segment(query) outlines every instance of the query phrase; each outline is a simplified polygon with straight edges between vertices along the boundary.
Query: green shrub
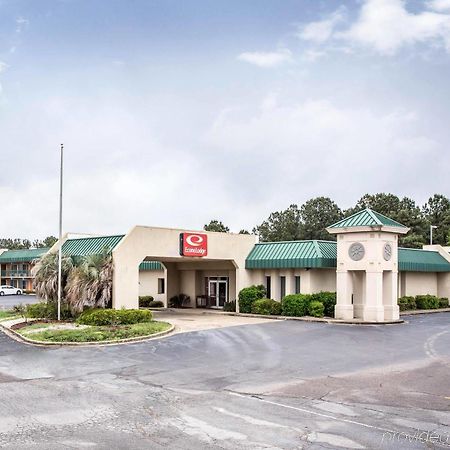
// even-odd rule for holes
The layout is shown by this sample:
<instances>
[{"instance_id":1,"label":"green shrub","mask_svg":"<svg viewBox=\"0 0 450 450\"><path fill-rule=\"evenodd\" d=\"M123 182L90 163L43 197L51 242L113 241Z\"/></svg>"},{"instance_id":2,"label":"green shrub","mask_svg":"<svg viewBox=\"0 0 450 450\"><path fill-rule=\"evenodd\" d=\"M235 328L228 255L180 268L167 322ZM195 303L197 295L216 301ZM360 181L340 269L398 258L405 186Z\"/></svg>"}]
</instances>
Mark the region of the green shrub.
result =
<instances>
[{"instance_id":1,"label":"green shrub","mask_svg":"<svg viewBox=\"0 0 450 450\"><path fill-rule=\"evenodd\" d=\"M328 317L334 317L334 314L336 302L336 292L321 292L319 293L311 294L311 301L317 301L322 303L324 307L324 315Z\"/></svg>"},{"instance_id":2,"label":"green shrub","mask_svg":"<svg viewBox=\"0 0 450 450\"><path fill-rule=\"evenodd\" d=\"M175 308L181 308L189 303L190 303L190 296L182 293L181 294L171 297L169 301L169 306Z\"/></svg>"},{"instance_id":3,"label":"green shrub","mask_svg":"<svg viewBox=\"0 0 450 450\"><path fill-rule=\"evenodd\" d=\"M416 304L418 309L435 309L439 308L439 298L433 295L417 295L415 299Z\"/></svg>"},{"instance_id":4,"label":"green shrub","mask_svg":"<svg viewBox=\"0 0 450 450\"><path fill-rule=\"evenodd\" d=\"M236 310L236 302L235 300L233 301L225 302L223 307L223 311L228 312L235 312Z\"/></svg>"},{"instance_id":5,"label":"green shrub","mask_svg":"<svg viewBox=\"0 0 450 450\"><path fill-rule=\"evenodd\" d=\"M409 296L403 296L405 297L401 297L398 299L398 303L400 311L402 311L413 310L417 308L416 304L415 297Z\"/></svg>"},{"instance_id":6,"label":"green shrub","mask_svg":"<svg viewBox=\"0 0 450 450\"><path fill-rule=\"evenodd\" d=\"M303 294L292 294L294 295L289 295L283 298L282 303L282 314L286 316L295 316L299 317L304 316L308 314L308 307L311 300L311 296Z\"/></svg>"},{"instance_id":7,"label":"green shrub","mask_svg":"<svg viewBox=\"0 0 450 450\"><path fill-rule=\"evenodd\" d=\"M153 300L155 299L151 296L139 296L139 307L149 307L151 302L155 301Z\"/></svg>"},{"instance_id":8,"label":"green shrub","mask_svg":"<svg viewBox=\"0 0 450 450\"><path fill-rule=\"evenodd\" d=\"M251 312L254 314L273 315L281 315L281 303L271 299L264 298L253 301Z\"/></svg>"},{"instance_id":9,"label":"green shrub","mask_svg":"<svg viewBox=\"0 0 450 450\"><path fill-rule=\"evenodd\" d=\"M317 317L323 317L324 315L324 305L322 302L313 300L309 303L308 308L308 312L310 316Z\"/></svg>"},{"instance_id":10,"label":"green shrub","mask_svg":"<svg viewBox=\"0 0 450 450\"><path fill-rule=\"evenodd\" d=\"M252 305L256 300L264 298L266 295L266 291L263 285L254 285L242 289L239 293L239 309L241 313L251 313L252 309Z\"/></svg>"},{"instance_id":11,"label":"green shrub","mask_svg":"<svg viewBox=\"0 0 450 450\"><path fill-rule=\"evenodd\" d=\"M164 307L164 303L161 301L152 301L149 303L149 307L152 308L157 308Z\"/></svg>"},{"instance_id":12,"label":"green shrub","mask_svg":"<svg viewBox=\"0 0 450 450\"><path fill-rule=\"evenodd\" d=\"M439 298L439 308L449 308L449 299L447 298Z\"/></svg>"},{"instance_id":13,"label":"green shrub","mask_svg":"<svg viewBox=\"0 0 450 450\"><path fill-rule=\"evenodd\" d=\"M34 294L35 292L34 290L30 290L27 289L23 290L23 293L26 294Z\"/></svg>"},{"instance_id":14,"label":"green shrub","mask_svg":"<svg viewBox=\"0 0 450 450\"><path fill-rule=\"evenodd\" d=\"M51 306L44 302L34 304L30 304L26 306L26 313L27 317L32 318L34 318L51 319L52 313L53 312Z\"/></svg>"},{"instance_id":15,"label":"green shrub","mask_svg":"<svg viewBox=\"0 0 450 450\"><path fill-rule=\"evenodd\" d=\"M26 320L27 316L27 309L25 305L21 304L18 304L13 306L12 310L14 313L14 315L18 315L20 316Z\"/></svg>"},{"instance_id":16,"label":"green shrub","mask_svg":"<svg viewBox=\"0 0 450 450\"><path fill-rule=\"evenodd\" d=\"M39 303L27 305L25 309L25 313L28 318L44 319L51 320L57 320L57 302L39 302ZM69 308L65 303L61 303L60 315L61 319L66 320L73 319L74 317Z\"/></svg>"},{"instance_id":17,"label":"green shrub","mask_svg":"<svg viewBox=\"0 0 450 450\"><path fill-rule=\"evenodd\" d=\"M87 310L80 315L77 320L77 323L87 325L99 326L112 325L129 325L139 323L149 322L152 321L152 315L151 311L147 310L130 309L128 310L124 309L120 310L110 309L95 309L91 310Z\"/></svg>"}]
</instances>

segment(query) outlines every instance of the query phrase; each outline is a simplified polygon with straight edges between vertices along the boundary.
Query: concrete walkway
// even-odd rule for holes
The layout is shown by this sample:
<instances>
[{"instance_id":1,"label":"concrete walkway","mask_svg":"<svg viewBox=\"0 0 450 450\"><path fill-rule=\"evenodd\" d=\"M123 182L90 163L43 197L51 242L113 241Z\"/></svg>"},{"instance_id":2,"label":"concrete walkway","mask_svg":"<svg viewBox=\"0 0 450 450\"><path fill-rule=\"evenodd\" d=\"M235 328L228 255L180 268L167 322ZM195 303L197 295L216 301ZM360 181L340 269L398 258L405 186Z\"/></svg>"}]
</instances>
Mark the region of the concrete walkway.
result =
<instances>
[{"instance_id":1,"label":"concrete walkway","mask_svg":"<svg viewBox=\"0 0 450 450\"><path fill-rule=\"evenodd\" d=\"M182 309L178 310L170 309L159 311L152 311L155 320L165 321L175 325L175 333L179 333L229 327L242 325L266 323L274 321L272 319L238 316L225 313L221 311L194 309Z\"/></svg>"}]
</instances>

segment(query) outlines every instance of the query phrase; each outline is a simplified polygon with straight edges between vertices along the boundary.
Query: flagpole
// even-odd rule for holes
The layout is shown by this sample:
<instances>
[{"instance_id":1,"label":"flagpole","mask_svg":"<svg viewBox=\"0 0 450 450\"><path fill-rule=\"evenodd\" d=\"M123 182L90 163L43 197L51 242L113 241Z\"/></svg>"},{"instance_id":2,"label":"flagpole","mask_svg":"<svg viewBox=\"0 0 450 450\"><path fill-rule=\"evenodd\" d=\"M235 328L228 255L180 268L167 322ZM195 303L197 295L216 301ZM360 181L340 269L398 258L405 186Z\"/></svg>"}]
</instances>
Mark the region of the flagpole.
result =
<instances>
[{"instance_id":1,"label":"flagpole","mask_svg":"<svg viewBox=\"0 0 450 450\"><path fill-rule=\"evenodd\" d=\"M61 317L62 277L62 220L63 198L63 160L64 148L62 143L60 149L60 180L59 203L59 238L58 261L58 295L57 314L57 318L60 322Z\"/></svg>"}]
</instances>

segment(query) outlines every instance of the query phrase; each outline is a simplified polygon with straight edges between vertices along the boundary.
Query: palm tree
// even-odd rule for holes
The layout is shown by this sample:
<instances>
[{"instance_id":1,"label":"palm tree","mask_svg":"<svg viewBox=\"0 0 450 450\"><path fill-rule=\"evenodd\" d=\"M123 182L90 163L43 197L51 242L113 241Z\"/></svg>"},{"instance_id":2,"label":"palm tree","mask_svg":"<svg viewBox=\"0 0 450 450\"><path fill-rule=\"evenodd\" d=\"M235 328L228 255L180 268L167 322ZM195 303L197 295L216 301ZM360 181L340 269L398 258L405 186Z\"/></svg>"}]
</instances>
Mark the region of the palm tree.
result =
<instances>
[{"instance_id":1,"label":"palm tree","mask_svg":"<svg viewBox=\"0 0 450 450\"><path fill-rule=\"evenodd\" d=\"M112 298L112 287L113 265L112 257L109 251L106 249L100 254L85 256L78 265L72 269L67 281L66 292L66 299L70 307L73 312L80 312L87 307L95 307L104 308L110 306Z\"/></svg>"},{"instance_id":2,"label":"palm tree","mask_svg":"<svg viewBox=\"0 0 450 450\"><path fill-rule=\"evenodd\" d=\"M58 295L58 253L51 253L43 256L37 261L33 269L34 281L34 288L38 297L45 300L54 302L57 301ZM61 280L63 294L69 275L73 269L73 260L69 257L66 256L62 258L62 275Z\"/></svg>"}]
</instances>

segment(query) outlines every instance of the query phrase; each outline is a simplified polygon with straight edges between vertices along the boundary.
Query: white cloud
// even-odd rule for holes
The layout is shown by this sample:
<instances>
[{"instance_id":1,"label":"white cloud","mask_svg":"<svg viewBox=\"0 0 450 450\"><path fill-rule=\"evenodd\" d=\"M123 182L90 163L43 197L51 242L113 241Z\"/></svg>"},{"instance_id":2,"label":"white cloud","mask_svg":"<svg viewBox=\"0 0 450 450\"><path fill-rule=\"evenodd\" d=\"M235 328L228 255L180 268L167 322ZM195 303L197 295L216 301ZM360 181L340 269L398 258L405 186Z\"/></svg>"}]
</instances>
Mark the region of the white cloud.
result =
<instances>
[{"instance_id":1,"label":"white cloud","mask_svg":"<svg viewBox=\"0 0 450 450\"><path fill-rule=\"evenodd\" d=\"M220 175L224 162L215 160L208 149L190 148L188 141L178 147L160 141L161 130L152 125L152 121L139 104L130 105L119 105L116 98L100 101L84 98L47 96L46 99L27 100L27 115L10 109L0 124L0 167L26 167L28 176L13 177L7 172L0 173L0 203L8 206L9 214L1 219L0 236L40 238L57 233L58 195L58 157L60 141L65 144L64 230L74 232L101 233L123 233L136 224L179 227L199 229L212 218L218 218L237 231L245 225L246 202L235 201L233 211L230 207L235 191L229 189L230 179L224 181ZM181 126L171 122L170 129L180 130ZM243 212L241 216L235 216L235 211ZM53 131L48 133L50 122ZM33 220L20 220L27 217Z\"/></svg>"},{"instance_id":2,"label":"white cloud","mask_svg":"<svg viewBox=\"0 0 450 450\"><path fill-rule=\"evenodd\" d=\"M302 27L298 33L298 36L302 39L307 41L311 41L315 43L322 43L330 39L337 25L344 20L345 14L345 9L341 7L327 18L323 20L310 23Z\"/></svg>"},{"instance_id":3,"label":"white cloud","mask_svg":"<svg viewBox=\"0 0 450 450\"><path fill-rule=\"evenodd\" d=\"M429 44L435 47L445 47L450 53L450 13L450 0L432 0L424 5L429 8L417 13L408 12L405 0L365 0L355 21L343 29L337 31L336 26L343 21L343 14L342 9L337 10L326 19L319 22L313 22L305 26L299 34L302 39L318 44L324 44L334 41L341 41L353 46L363 46L373 49L381 54L393 55L402 48L419 44Z\"/></svg>"},{"instance_id":4,"label":"white cloud","mask_svg":"<svg viewBox=\"0 0 450 450\"><path fill-rule=\"evenodd\" d=\"M441 158L443 149L433 138L436 133L419 131L424 118L413 111L398 110L374 113L369 106L359 108L345 107L320 98L293 103L292 94L281 88L271 90L251 104L232 105L221 112L207 130L178 144L168 144L161 136L160 129L138 104L121 105L115 97L101 101L83 97L26 99L27 115L10 109L0 124L0 165L28 168L27 177L12 177L6 172L0 174L0 203L8 206L9 214L1 219L1 235L40 238L57 233L58 193L58 143L64 142L66 151L64 229L72 232L101 233L124 233L134 224L180 227L199 229L212 218L217 217L237 232L241 227L250 229L273 211L318 195L328 195L346 208L365 192L389 191L420 198L424 192L445 192L449 161ZM424 166L433 176L420 183L411 174L422 173ZM172 120L169 130L180 130L180 124ZM48 133L50 122L53 131Z\"/></svg>"},{"instance_id":5,"label":"white cloud","mask_svg":"<svg viewBox=\"0 0 450 450\"><path fill-rule=\"evenodd\" d=\"M302 56L302 60L309 62L314 62L323 57L326 55L326 52L318 50L312 49L307 49Z\"/></svg>"},{"instance_id":6,"label":"white cloud","mask_svg":"<svg viewBox=\"0 0 450 450\"><path fill-rule=\"evenodd\" d=\"M429 8L434 10L437 11L450 11L450 0L430 0L428 3Z\"/></svg>"},{"instance_id":7,"label":"white cloud","mask_svg":"<svg viewBox=\"0 0 450 450\"><path fill-rule=\"evenodd\" d=\"M401 47L422 43L432 43L436 45L445 45L450 52L450 15L436 12L426 11L416 14L407 11L403 0L367 0L362 8L358 20L346 31L338 36L354 43L369 46L383 54L395 54Z\"/></svg>"},{"instance_id":8,"label":"white cloud","mask_svg":"<svg viewBox=\"0 0 450 450\"><path fill-rule=\"evenodd\" d=\"M16 19L16 33L21 33L22 30L29 25L29 20L23 17L20 17Z\"/></svg>"},{"instance_id":9,"label":"white cloud","mask_svg":"<svg viewBox=\"0 0 450 450\"><path fill-rule=\"evenodd\" d=\"M416 173L419 167L427 167L427 171L443 173L450 168L448 163L441 167L442 160L433 162L439 153L439 145L431 138L417 130L420 119L414 112L400 110L379 114L366 107L356 108L340 107L327 100L315 99L296 104L286 104L269 96L253 114L243 118L235 109L220 115L205 139L208 145L221 157L226 157L232 167L222 167L222 173L230 171L236 180L242 180L247 190L253 193L252 205L265 204L267 212L286 206L294 201L301 202L318 195L328 195L340 203L365 192L379 192L387 190L413 196L417 193L418 185L410 173ZM439 187L428 185L429 189L444 189L444 182Z\"/></svg>"},{"instance_id":10,"label":"white cloud","mask_svg":"<svg viewBox=\"0 0 450 450\"><path fill-rule=\"evenodd\" d=\"M238 60L244 61L264 68L270 68L275 67L288 62L292 62L292 52L288 49L283 48L278 50L275 52L245 52L238 55Z\"/></svg>"}]
</instances>

